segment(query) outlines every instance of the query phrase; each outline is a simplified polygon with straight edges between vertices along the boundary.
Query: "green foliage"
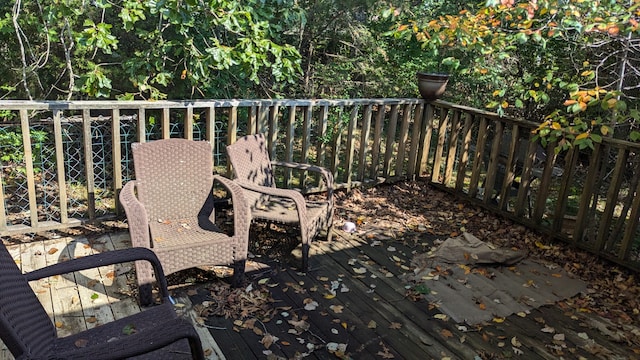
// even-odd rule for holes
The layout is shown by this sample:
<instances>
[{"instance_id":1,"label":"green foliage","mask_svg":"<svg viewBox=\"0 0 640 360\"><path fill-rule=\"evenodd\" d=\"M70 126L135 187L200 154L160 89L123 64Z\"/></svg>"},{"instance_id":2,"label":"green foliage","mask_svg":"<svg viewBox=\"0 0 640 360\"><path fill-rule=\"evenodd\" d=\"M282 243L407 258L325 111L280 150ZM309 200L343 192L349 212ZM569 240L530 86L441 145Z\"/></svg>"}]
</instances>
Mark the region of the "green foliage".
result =
<instances>
[{"instance_id":1,"label":"green foliage","mask_svg":"<svg viewBox=\"0 0 640 360\"><path fill-rule=\"evenodd\" d=\"M11 1L0 4L0 34L0 53L9 60L0 66L4 76L0 83L0 96L5 98L66 99L93 98L144 98L149 99L207 97L250 97L258 93L269 93L270 88L295 81L301 72L299 51L287 43L287 31L304 22L304 14L294 0L208 1L148 0L94 1L66 0L68 1L20 2L15 6Z\"/></svg>"},{"instance_id":2,"label":"green foliage","mask_svg":"<svg viewBox=\"0 0 640 360\"><path fill-rule=\"evenodd\" d=\"M554 0L526 1L502 0L489 0L482 6L462 4L456 11L420 13L407 12L407 8L390 8L386 14L396 19L393 35L400 40L410 37L420 42L426 56L442 59L455 59L454 79L465 84L462 89L473 106L483 105L498 112L527 118L542 123L537 132L543 142L559 142L559 151L572 146L591 147L605 136L640 138L636 133L637 111L632 114L627 104L630 100L638 98L639 66L638 20L640 4L636 1L616 1L596 2L581 0L558 1Z\"/></svg>"}]
</instances>

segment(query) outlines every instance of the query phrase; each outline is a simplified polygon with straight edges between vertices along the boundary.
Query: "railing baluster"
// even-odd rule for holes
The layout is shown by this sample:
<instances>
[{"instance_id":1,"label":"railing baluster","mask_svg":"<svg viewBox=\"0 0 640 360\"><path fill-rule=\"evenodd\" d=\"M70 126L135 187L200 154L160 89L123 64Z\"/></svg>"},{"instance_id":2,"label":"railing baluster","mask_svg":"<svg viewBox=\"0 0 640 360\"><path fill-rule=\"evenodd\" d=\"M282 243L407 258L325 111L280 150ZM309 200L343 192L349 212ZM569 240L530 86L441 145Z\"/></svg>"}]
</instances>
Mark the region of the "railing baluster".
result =
<instances>
[{"instance_id":1,"label":"railing baluster","mask_svg":"<svg viewBox=\"0 0 640 360\"><path fill-rule=\"evenodd\" d=\"M412 104L405 104L403 109L403 113L400 133L399 135L397 153L395 165L395 177L399 178L403 178L403 173L405 162L406 148L406 144L408 139L409 123L411 118L411 114Z\"/></svg>"},{"instance_id":2,"label":"railing baluster","mask_svg":"<svg viewBox=\"0 0 640 360\"><path fill-rule=\"evenodd\" d=\"M474 159L472 167L472 173L470 181L469 194L471 198L475 199L478 193L478 188L481 175L483 167L485 147L488 135L488 122L486 117L482 116L479 126L478 131L478 137L475 148ZM484 191L487 192L486 185Z\"/></svg>"},{"instance_id":3,"label":"railing baluster","mask_svg":"<svg viewBox=\"0 0 640 360\"><path fill-rule=\"evenodd\" d=\"M31 145L31 141L29 121L28 113L26 109L24 109L20 111L20 118L22 134L22 139L24 154L24 159L26 171L28 195L29 200L30 222L31 227L36 228L38 227L38 212L35 182L35 177L33 165L33 154Z\"/></svg>"},{"instance_id":4,"label":"railing baluster","mask_svg":"<svg viewBox=\"0 0 640 360\"><path fill-rule=\"evenodd\" d=\"M398 104L392 104L391 109L389 124L387 130L387 134L385 142L385 153L383 169L383 178L389 178L392 158L394 154L395 150L395 139L398 117Z\"/></svg>"},{"instance_id":5,"label":"railing baluster","mask_svg":"<svg viewBox=\"0 0 640 360\"><path fill-rule=\"evenodd\" d=\"M119 195L123 187L122 178L122 164L120 123L120 111L117 107L112 110L112 146L113 186L115 205L115 209L116 214L120 214Z\"/></svg>"},{"instance_id":6,"label":"railing baluster","mask_svg":"<svg viewBox=\"0 0 640 360\"><path fill-rule=\"evenodd\" d=\"M472 122L473 118L471 114L465 113L465 119L463 129L463 140L458 171L455 188L457 192L462 192L464 187L464 182L466 178L466 171L468 163L469 157L469 153L472 136Z\"/></svg>"},{"instance_id":7,"label":"railing baluster","mask_svg":"<svg viewBox=\"0 0 640 360\"><path fill-rule=\"evenodd\" d=\"M418 168L417 160L420 135L420 130L422 123L422 116L424 108L424 104L419 104L415 106L414 112L413 123L411 133L411 140L408 163L407 175L410 180L415 180L416 176L416 168Z\"/></svg>"},{"instance_id":8,"label":"railing baluster","mask_svg":"<svg viewBox=\"0 0 640 360\"><path fill-rule=\"evenodd\" d=\"M146 141L146 113L144 108L140 108L139 110L138 108L137 121L137 142L142 143Z\"/></svg>"},{"instance_id":9,"label":"railing baluster","mask_svg":"<svg viewBox=\"0 0 640 360\"><path fill-rule=\"evenodd\" d=\"M352 186L352 179L353 163L355 148L354 141L355 143L355 131L357 124L357 120L359 109L358 105L354 105L349 119L348 128L347 148L346 153L345 168L345 172L343 182L346 182L346 187L349 192Z\"/></svg>"},{"instance_id":10,"label":"railing baluster","mask_svg":"<svg viewBox=\"0 0 640 360\"><path fill-rule=\"evenodd\" d=\"M324 141L327 133L328 125L329 105L323 105L320 109L319 121L317 129L318 133L317 140L317 164L324 167L326 158L326 145Z\"/></svg>"},{"instance_id":11,"label":"railing baluster","mask_svg":"<svg viewBox=\"0 0 640 360\"><path fill-rule=\"evenodd\" d=\"M552 226L552 232L560 232L564 224L564 218L566 210L566 207L570 193L571 182L573 174L577 161L577 149L572 147L565 155L565 165L561 181L561 184L557 194L557 200Z\"/></svg>"},{"instance_id":12,"label":"railing baluster","mask_svg":"<svg viewBox=\"0 0 640 360\"><path fill-rule=\"evenodd\" d=\"M276 155L278 134L278 119L280 115L279 110L279 105L274 103L271 107L269 114L269 129L268 133L270 159L276 159Z\"/></svg>"},{"instance_id":13,"label":"railing baluster","mask_svg":"<svg viewBox=\"0 0 640 360\"><path fill-rule=\"evenodd\" d=\"M369 148L368 144L368 140L370 135L371 122L372 114L372 104L368 104L365 108L360 139L360 144L358 166L358 172L357 177L360 182L365 182L366 159Z\"/></svg>"},{"instance_id":14,"label":"railing baluster","mask_svg":"<svg viewBox=\"0 0 640 360\"><path fill-rule=\"evenodd\" d=\"M313 107L311 105L307 105L304 110L302 132L302 136L301 163L309 163L309 154L311 143L310 139L312 126L311 125L313 111ZM299 175L301 178L300 185L302 189L306 189L308 185L308 171L304 171Z\"/></svg>"},{"instance_id":15,"label":"railing baluster","mask_svg":"<svg viewBox=\"0 0 640 360\"><path fill-rule=\"evenodd\" d=\"M184 138L189 140L193 140L194 121L193 116L193 108L192 106L188 106L185 110L184 115Z\"/></svg>"},{"instance_id":16,"label":"railing baluster","mask_svg":"<svg viewBox=\"0 0 640 360\"><path fill-rule=\"evenodd\" d=\"M93 160L92 139L91 124L90 109L87 108L82 111L83 138L84 158L84 162L86 178L87 199L88 215L90 220L95 220L95 186L94 165Z\"/></svg>"},{"instance_id":17,"label":"railing baluster","mask_svg":"<svg viewBox=\"0 0 640 360\"><path fill-rule=\"evenodd\" d=\"M591 223L592 227L593 225L591 213L593 195L597 190L596 184L601 174L601 159L603 147L600 143L596 143L590 157L589 165L585 180L579 200L578 211L576 218L576 223L572 239L572 243L575 245L582 241L587 225Z\"/></svg>"},{"instance_id":18,"label":"railing baluster","mask_svg":"<svg viewBox=\"0 0 640 360\"><path fill-rule=\"evenodd\" d=\"M170 108L166 107L162 109L161 122L162 135L161 139L167 139L171 137L170 133L171 129L170 118Z\"/></svg>"},{"instance_id":19,"label":"railing baluster","mask_svg":"<svg viewBox=\"0 0 640 360\"><path fill-rule=\"evenodd\" d=\"M378 173L380 168L379 159L382 143L382 139L383 121L385 117L386 111L386 105L380 103L377 107L377 111L375 124L374 129L374 137L372 147L372 165L371 169L370 176L376 182L378 178Z\"/></svg>"},{"instance_id":20,"label":"railing baluster","mask_svg":"<svg viewBox=\"0 0 640 360\"><path fill-rule=\"evenodd\" d=\"M613 199L617 199L623 178L622 174L626 168L627 159L629 154L625 148L619 148L614 170L609 187L607 192L605 208L599 222L598 235L596 239L595 249L599 251L604 250L608 252L612 250L606 248L607 241L609 238L611 223L617 202Z\"/></svg>"},{"instance_id":21,"label":"railing baluster","mask_svg":"<svg viewBox=\"0 0 640 360\"><path fill-rule=\"evenodd\" d=\"M456 160L458 141L459 134L461 125L460 122L460 110L453 110L453 114L450 133L448 141L447 150L447 157L445 166L444 179L443 183L447 186L449 186L453 172L454 167Z\"/></svg>"},{"instance_id":22,"label":"railing baluster","mask_svg":"<svg viewBox=\"0 0 640 360\"><path fill-rule=\"evenodd\" d=\"M427 171L428 163L433 132L434 109L431 103L427 103L425 107L422 123L422 127L420 144L421 148L419 152L419 160L418 158L419 167L418 171L420 176Z\"/></svg>"},{"instance_id":23,"label":"railing baluster","mask_svg":"<svg viewBox=\"0 0 640 360\"><path fill-rule=\"evenodd\" d=\"M446 185L444 181L440 179L440 174L442 170L442 156L444 151L444 147L448 131L449 116L449 112L447 108L442 107L440 110L440 114L438 128L438 140L436 149L431 177L431 181L438 183L442 183Z\"/></svg>"}]
</instances>

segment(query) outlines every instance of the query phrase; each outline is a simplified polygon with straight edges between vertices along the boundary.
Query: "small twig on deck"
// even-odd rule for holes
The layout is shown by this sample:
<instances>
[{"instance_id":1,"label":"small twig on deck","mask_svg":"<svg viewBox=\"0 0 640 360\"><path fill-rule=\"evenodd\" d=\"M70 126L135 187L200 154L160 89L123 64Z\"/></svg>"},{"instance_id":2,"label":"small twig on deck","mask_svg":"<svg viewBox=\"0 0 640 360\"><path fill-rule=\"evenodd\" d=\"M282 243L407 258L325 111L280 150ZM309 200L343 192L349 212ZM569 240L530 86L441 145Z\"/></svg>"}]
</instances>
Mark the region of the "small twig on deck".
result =
<instances>
[{"instance_id":1,"label":"small twig on deck","mask_svg":"<svg viewBox=\"0 0 640 360\"><path fill-rule=\"evenodd\" d=\"M202 326L209 329L220 330L229 330L225 327L222 327L212 326L204 324L199 324Z\"/></svg>"}]
</instances>

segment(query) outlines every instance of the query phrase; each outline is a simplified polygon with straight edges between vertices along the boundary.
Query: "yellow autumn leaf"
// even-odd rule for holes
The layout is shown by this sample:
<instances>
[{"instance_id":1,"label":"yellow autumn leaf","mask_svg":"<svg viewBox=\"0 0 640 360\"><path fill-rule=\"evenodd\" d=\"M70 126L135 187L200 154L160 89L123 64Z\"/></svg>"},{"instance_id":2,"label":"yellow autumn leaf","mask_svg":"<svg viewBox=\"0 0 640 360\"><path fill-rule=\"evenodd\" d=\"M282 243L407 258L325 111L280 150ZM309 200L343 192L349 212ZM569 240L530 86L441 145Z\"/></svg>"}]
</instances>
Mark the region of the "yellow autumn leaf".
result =
<instances>
[{"instance_id":1,"label":"yellow autumn leaf","mask_svg":"<svg viewBox=\"0 0 640 360\"><path fill-rule=\"evenodd\" d=\"M402 25L400 25L397 30L398 31L403 31L407 29L408 27L408 25L404 24Z\"/></svg>"},{"instance_id":2,"label":"yellow autumn leaf","mask_svg":"<svg viewBox=\"0 0 640 360\"><path fill-rule=\"evenodd\" d=\"M505 319L504 317L494 317L492 320L493 322L498 323L502 323L506 320Z\"/></svg>"},{"instance_id":3,"label":"yellow autumn leaf","mask_svg":"<svg viewBox=\"0 0 640 360\"><path fill-rule=\"evenodd\" d=\"M324 297L326 299L332 299L336 297L336 295L335 294L327 293L329 294L325 294Z\"/></svg>"},{"instance_id":4,"label":"yellow autumn leaf","mask_svg":"<svg viewBox=\"0 0 640 360\"><path fill-rule=\"evenodd\" d=\"M577 103L577 101L572 99L568 99L570 100L566 100L563 104L565 106L573 105L573 104Z\"/></svg>"},{"instance_id":5,"label":"yellow autumn leaf","mask_svg":"<svg viewBox=\"0 0 640 360\"><path fill-rule=\"evenodd\" d=\"M579 140L584 139L589 137L589 133L587 132L583 133L582 133L577 136L576 135L576 140Z\"/></svg>"},{"instance_id":6,"label":"yellow autumn leaf","mask_svg":"<svg viewBox=\"0 0 640 360\"><path fill-rule=\"evenodd\" d=\"M550 249L550 246L546 245L545 245L539 241L536 241L535 243L536 247L538 247L540 249L545 250Z\"/></svg>"},{"instance_id":7,"label":"yellow autumn leaf","mask_svg":"<svg viewBox=\"0 0 640 360\"><path fill-rule=\"evenodd\" d=\"M601 126L600 130L602 134L606 136L609 132L609 128L606 126Z\"/></svg>"},{"instance_id":8,"label":"yellow autumn leaf","mask_svg":"<svg viewBox=\"0 0 640 360\"><path fill-rule=\"evenodd\" d=\"M587 109L587 105L586 102L580 102L579 104L581 111L585 111Z\"/></svg>"},{"instance_id":9,"label":"yellow autumn leaf","mask_svg":"<svg viewBox=\"0 0 640 360\"><path fill-rule=\"evenodd\" d=\"M617 102L617 99L613 98L609 99L606 102L609 109L614 108Z\"/></svg>"},{"instance_id":10,"label":"yellow autumn leaf","mask_svg":"<svg viewBox=\"0 0 640 360\"><path fill-rule=\"evenodd\" d=\"M553 122L551 126L553 130L558 130L562 128L561 124L557 122Z\"/></svg>"}]
</instances>

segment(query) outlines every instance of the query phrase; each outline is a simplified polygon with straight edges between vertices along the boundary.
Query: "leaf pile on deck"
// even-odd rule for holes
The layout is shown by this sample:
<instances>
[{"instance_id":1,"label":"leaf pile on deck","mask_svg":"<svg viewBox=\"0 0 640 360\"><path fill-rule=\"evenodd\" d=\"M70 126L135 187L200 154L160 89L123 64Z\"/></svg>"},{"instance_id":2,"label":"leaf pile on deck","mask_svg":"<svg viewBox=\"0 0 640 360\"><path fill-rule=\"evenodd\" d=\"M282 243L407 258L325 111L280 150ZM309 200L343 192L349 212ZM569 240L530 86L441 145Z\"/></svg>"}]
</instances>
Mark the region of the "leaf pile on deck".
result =
<instances>
[{"instance_id":1,"label":"leaf pile on deck","mask_svg":"<svg viewBox=\"0 0 640 360\"><path fill-rule=\"evenodd\" d=\"M424 244L424 234L430 234L443 241L450 237L455 237L465 232L472 233L481 240L490 242L500 247L529 252L531 256L559 264L564 270L577 276L589 284L586 293L567 300L561 306L581 312L594 312L619 326L619 330L613 332L621 341L640 345L640 334L636 331L628 331L627 326L640 327L640 286L635 273L601 259L591 254L558 242L551 242L549 238L534 231L436 189L424 182L417 181L353 191L349 194L338 193L337 224L355 220L369 227L378 227L380 233L409 245ZM412 289L408 295L420 297L419 291Z\"/></svg>"}]
</instances>

